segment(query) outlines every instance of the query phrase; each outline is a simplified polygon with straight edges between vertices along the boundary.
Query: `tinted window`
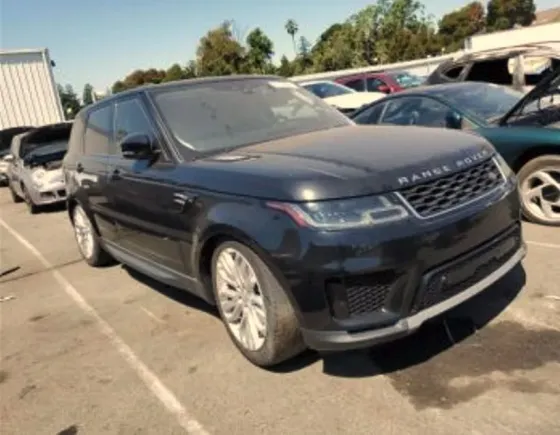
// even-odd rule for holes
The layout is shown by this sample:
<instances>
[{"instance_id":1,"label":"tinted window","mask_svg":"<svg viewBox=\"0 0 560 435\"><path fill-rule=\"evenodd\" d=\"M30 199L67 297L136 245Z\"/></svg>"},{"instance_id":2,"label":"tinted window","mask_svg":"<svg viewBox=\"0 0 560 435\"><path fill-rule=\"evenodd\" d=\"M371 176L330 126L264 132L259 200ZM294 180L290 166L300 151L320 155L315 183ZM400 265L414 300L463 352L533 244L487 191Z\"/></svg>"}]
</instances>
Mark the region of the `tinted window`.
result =
<instances>
[{"instance_id":1,"label":"tinted window","mask_svg":"<svg viewBox=\"0 0 560 435\"><path fill-rule=\"evenodd\" d=\"M371 92L380 92L379 89L382 86L386 86L386 84L381 80L377 78L368 78L366 81L367 86L367 90Z\"/></svg>"},{"instance_id":2,"label":"tinted window","mask_svg":"<svg viewBox=\"0 0 560 435\"><path fill-rule=\"evenodd\" d=\"M415 87L421 85L423 82L422 78L407 72L402 72L398 73L394 73L390 75L402 88L406 88Z\"/></svg>"},{"instance_id":3,"label":"tinted window","mask_svg":"<svg viewBox=\"0 0 560 435\"><path fill-rule=\"evenodd\" d=\"M109 154L109 150L112 136L112 106L110 105L92 111L88 117L86 129L84 137L85 151L86 154Z\"/></svg>"},{"instance_id":4,"label":"tinted window","mask_svg":"<svg viewBox=\"0 0 560 435\"><path fill-rule=\"evenodd\" d=\"M181 144L202 153L212 153L257 143L351 124L348 118L318 98L306 92L295 84L286 80L266 79L252 79L250 80L229 80L182 85L153 92L155 102L167 126L177 141Z\"/></svg>"},{"instance_id":5,"label":"tinted window","mask_svg":"<svg viewBox=\"0 0 560 435\"><path fill-rule=\"evenodd\" d=\"M438 127L443 128L447 127L447 122L448 116L451 112L451 109L447 106L431 98L418 98L419 105L413 108L416 112L414 116L415 125L430 127Z\"/></svg>"},{"instance_id":6,"label":"tinted window","mask_svg":"<svg viewBox=\"0 0 560 435\"><path fill-rule=\"evenodd\" d=\"M365 87L364 80L362 79L354 79L356 80L352 80L345 83L346 86L355 90L359 92L365 91Z\"/></svg>"},{"instance_id":7,"label":"tinted window","mask_svg":"<svg viewBox=\"0 0 560 435\"><path fill-rule=\"evenodd\" d=\"M137 98L117 102L115 109L115 123L114 125L115 137L116 144L126 136L132 133L143 133L153 138L153 130L148 116L141 102Z\"/></svg>"},{"instance_id":8,"label":"tinted window","mask_svg":"<svg viewBox=\"0 0 560 435\"><path fill-rule=\"evenodd\" d=\"M445 71L444 74L447 77L451 79L457 79L460 75L464 68L463 64L459 66L453 67Z\"/></svg>"},{"instance_id":9,"label":"tinted window","mask_svg":"<svg viewBox=\"0 0 560 435\"><path fill-rule=\"evenodd\" d=\"M421 103L419 98L409 97L411 98L397 98L388 102L387 107L380 122L385 124L406 125L414 125L416 121L416 115Z\"/></svg>"},{"instance_id":10,"label":"tinted window","mask_svg":"<svg viewBox=\"0 0 560 435\"><path fill-rule=\"evenodd\" d=\"M378 124L379 120L384 108L385 108L386 104L377 104L363 111L352 120L358 124Z\"/></svg>"}]
</instances>

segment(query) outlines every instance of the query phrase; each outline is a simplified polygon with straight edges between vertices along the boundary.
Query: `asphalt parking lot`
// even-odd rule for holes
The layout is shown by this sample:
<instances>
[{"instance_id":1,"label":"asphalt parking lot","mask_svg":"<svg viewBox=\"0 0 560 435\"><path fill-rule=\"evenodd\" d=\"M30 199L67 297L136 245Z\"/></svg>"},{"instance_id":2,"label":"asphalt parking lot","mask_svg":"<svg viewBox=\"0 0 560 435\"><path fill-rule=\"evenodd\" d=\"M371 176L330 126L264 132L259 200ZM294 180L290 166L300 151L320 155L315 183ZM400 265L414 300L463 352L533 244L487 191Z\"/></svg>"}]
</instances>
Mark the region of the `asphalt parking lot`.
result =
<instances>
[{"instance_id":1,"label":"asphalt parking lot","mask_svg":"<svg viewBox=\"0 0 560 435\"><path fill-rule=\"evenodd\" d=\"M119 265L94 270L81 261L64 211L54 210L31 216L23 204L12 204L7 188L0 189L0 321L0 398L2 434L288 434L560 434L560 229L524 224L529 250L523 265L482 295L454 310L445 320L426 325L416 336L372 350L322 356L310 351L273 371L260 370L247 362L233 346L214 311L187 294L160 285Z\"/></svg>"}]
</instances>

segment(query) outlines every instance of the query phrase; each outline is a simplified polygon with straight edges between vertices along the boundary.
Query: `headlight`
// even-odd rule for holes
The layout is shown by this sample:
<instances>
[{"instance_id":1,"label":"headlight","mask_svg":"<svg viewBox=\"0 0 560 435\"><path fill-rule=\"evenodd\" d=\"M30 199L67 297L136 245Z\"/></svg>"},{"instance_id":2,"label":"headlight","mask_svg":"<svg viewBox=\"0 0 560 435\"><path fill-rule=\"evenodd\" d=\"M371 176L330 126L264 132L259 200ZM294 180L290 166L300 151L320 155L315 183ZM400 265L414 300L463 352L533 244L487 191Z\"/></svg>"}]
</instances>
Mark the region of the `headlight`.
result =
<instances>
[{"instance_id":1,"label":"headlight","mask_svg":"<svg viewBox=\"0 0 560 435\"><path fill-rule=\"evenodd\" d=\"M40 184L40 180L44 177L45 173L45 171L43 170L36 170L31 174L32 180Z\"/></svg>"},{"instance_id":2,"label":"headlight","mask_svg":"<svg viewBox=\"0 0 560 435\"><path fill-rule=\"evenodd\" d=\"M494 158L496 163L498 164L498 166L504 175L505 177L509 179L510 177L514 176L514 172L513 171L501 155L497 153Z\"/></svg>"},{"instance_id":3,"label":"headlight","mask_svg":"<svg viewBox=\"0 0 560 435\"><path fill-rule=\"evenodd\" d=\"M294 204L290 203L270 202L266 204L271 208L280 210L288 214L298 225L326 230L335 230L366 227L402 220L408 217L409 213L397 199L390 195L382 195L331 201L311 202Z\"/></svg>"}]
</instances>

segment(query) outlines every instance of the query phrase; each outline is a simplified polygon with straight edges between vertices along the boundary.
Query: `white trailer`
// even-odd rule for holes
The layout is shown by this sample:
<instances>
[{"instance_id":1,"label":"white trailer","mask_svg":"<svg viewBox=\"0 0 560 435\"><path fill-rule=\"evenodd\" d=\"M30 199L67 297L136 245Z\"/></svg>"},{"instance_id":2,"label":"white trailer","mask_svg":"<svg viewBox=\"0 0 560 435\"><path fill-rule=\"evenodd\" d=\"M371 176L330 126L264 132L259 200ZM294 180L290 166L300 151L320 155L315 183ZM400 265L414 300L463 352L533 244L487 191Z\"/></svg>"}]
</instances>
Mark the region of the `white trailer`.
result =
<instances>
[{"instance_id":1,"label":"white trailer","mask_svg":"<svg viewBox=\"0 0 560 435\"><path fill-rule=\"evenodd\" d=\"M5 50L0 50L0 130L12 127L25 126L38 126L65 121L64 114L54 78L51 61L48 50L44 49Z\"/></svg>"}]
</instances>

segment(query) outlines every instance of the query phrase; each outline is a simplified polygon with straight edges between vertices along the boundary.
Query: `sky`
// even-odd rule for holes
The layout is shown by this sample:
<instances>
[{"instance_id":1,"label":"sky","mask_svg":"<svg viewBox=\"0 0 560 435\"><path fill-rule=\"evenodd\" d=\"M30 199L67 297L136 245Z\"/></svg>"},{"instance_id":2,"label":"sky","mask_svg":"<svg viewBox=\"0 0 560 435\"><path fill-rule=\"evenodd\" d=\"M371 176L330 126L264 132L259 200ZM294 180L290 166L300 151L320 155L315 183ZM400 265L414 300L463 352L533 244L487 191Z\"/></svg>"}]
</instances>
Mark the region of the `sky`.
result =
<instances>
[{"instance_id":1,"label":"sky","mask_svg":"<svg viewBox=\"0 0 560 435\"><path fill-rule=\"evenodd\" d=\"M47 48L56 64L54 71L56 81L64 85L71 84L80 96L84 83L91 83L96 90L103 90L136 69L153 67L165 69L174 63L184 64L194 58L198 41L209 29L217 26L225 20L234 20L238 33L243 36L254 27L260 26L274 42L276 60L283 54L293 56L292 42L284 27L286 21L291 18L298 22L300 33L312 42L331 24L342 21L373 1L368 0L138 0L0 0L0 45L1 49ZM428 12L438 18L442 15L466 4L469 0L424 0ZM558 6L558 0L536 0L538 10Z\"/></svg>"}]
</instances>

